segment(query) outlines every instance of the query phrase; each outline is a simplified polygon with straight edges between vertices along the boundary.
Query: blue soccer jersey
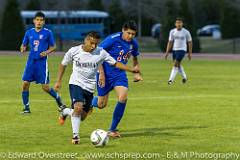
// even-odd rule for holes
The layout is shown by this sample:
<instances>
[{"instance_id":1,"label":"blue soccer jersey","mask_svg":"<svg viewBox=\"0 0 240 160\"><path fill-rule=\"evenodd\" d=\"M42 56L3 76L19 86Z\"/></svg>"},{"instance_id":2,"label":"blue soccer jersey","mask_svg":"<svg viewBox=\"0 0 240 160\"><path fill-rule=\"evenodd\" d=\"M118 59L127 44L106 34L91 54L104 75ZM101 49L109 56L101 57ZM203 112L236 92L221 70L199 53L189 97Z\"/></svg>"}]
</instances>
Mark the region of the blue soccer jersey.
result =
<instances>
[{"instance_id":1,"label":"blue soccer jersey","mask_svg":"<svg viewBox=\"0 0 240 160\"><path fill-rule=\"evenodd\" d=\"M29 30L28 30L25 35L22 44L27 47L28 43L30 47L30 51L27 63L26 64L25 70L23 74L22 80L30 82L34 81L37 83L44 84L48 84L49 82L49 73L48 69L47 56L41 57L40 54L45 51L49 49L49 47L53 47L55 44L53 35L51 31L45 28L43 28L38 32L33 28Z\"/></svg>"},{"instance_id":2,"label":"blue soccer jersey","mask_svg":"<svg viewBox=\"0 0 240 160\"><path fill-rule=\"evenodd\" d=\"M132 55L135 57L139 55L137 42L134 38L133 40L129 42L122 39L122 32L118 32L109 36L104 40L103 40L99 46L105 49L115 60L124 64L127 64L128 60L131 56ZM126 72L108 64L104 62L103 65L104 70L106 79L104 88L97 85L98 95L99 96L104 96L110 92L114 87L118 86L122 86L128 88L128 80L126 74ZM97 83L98 85L99 78L99 74L97 74Z\"/></svg>"},{"instance_id":3,"label":"blue soccer jersey","mask_svg":"<svg viewBox=\"0 0 240 160\"><path fill-rule=\"evenodd\" d=\"M138 44L136 40L134 38L133 40L129 42L122 39L122 32L118 32L109 36L102 41L99 46L106 50L113 58L119 62L124 63L122 64L127 64L128 60L131 56L132 55L135 57L139 55L138 48ZM108 64L109 63L104 62L103 65L105 73L105 76L108 78L125 75L126 77L126 72Z\"/></svg>"},{"instance_id":4,"label":"blue soccer jersey","mask_svg":"<svg viewBox=\"0 0 240 160\"><path fill-rule=\"evenodd\" d=\"M51 31L45 28L43 28L38 32L33 28L31 29L29 29L25 34L22 44L25 46L27 46L29 43L30 49L29 58L36 59L40 59L40 53L42 53L44 51L49 50L47 49L51 46L53 47L55 44L53 35ZM45 59L48 57L44 57L41 59Z\"/></svg>"}]
</instances>

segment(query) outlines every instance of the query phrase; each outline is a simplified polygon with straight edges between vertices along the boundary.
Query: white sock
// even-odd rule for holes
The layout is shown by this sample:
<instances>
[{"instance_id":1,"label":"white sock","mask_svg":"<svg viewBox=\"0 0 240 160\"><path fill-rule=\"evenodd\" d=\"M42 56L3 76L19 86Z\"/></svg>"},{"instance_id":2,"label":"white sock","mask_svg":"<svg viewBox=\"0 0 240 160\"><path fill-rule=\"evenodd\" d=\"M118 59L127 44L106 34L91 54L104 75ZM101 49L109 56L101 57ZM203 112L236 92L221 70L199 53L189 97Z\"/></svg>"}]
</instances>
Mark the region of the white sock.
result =
<instances>
[{"instance_id":1,"label":"white sock","mask_svg":"<svg viewBox=\"0 0 240 160\"><path fill-rule=\"evenodd\" d=\"M170 76L169 81L174 81L175 78L178 72L178 67L175 67L175 65L172 69Z\"/></svg>"},{"instance_id":2,"label":"white sock","mask_svg":"<svg viewBox=\"0 0 240 160\"><path fill-rule=\"evenodd\" d=\"M73 135L76 136L77 135L78 137L79 133L79 130L80 126L81 116L71 116L72 127Z\"/></svg>"},{"instance_id":3,"label":"white sock","mask_svg":"<svg viewBox=\"0 0 240 160\"><path fill-rule=\"evenodd\" d=\"M181 75L183 79L187 79L186 73L185 72L183 66L180 66L178 69L178 70Z\"/></svg>"},{"instance_id":4,"label":"white sock","mask_svg":"<svg viewBox=\"0 0 240 160\"><path fill-rule=\"evenodd\" d=\"M63 115L67 115L72 116L72 114L74 110L70 108L65 108L63 111Z\"/></svg>"}]
</instances>

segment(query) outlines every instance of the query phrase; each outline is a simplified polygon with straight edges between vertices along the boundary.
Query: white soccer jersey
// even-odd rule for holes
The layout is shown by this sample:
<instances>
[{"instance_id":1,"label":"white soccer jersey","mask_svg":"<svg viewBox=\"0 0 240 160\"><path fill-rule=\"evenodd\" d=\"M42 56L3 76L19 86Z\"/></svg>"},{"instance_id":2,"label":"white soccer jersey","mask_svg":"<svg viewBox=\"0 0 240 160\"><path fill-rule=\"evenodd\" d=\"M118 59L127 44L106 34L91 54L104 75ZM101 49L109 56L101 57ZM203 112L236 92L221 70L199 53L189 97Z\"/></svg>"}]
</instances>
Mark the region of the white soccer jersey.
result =
<instances>
[{"instance_id":1,"label":"white soccer jersey","mask_svg":"<svg viewBox=\"0 0 240 160\"><path fill-rule=\"evenodd\" d=\"M80 86L81 88L93 93L95 88L96 82L96 75L99 65L100 65L105 61L112 65L116 64L116 60L111 57L105 50L99 47L98 47L92 52L91 53L83 51L82 46L81 44L80 46L72 47L65 55L61 63L61 64L65 66L72 62L73 64L73 69L69 82L69 84Z\"/></svg>"},{"instance_id":2,"label":"white soccer jersey","mask_svg":"<svg viewBox=\"0 0 240 160\"><path fill-rule=\"evenodd\" d=\"M170 31L169 37L169 41L173 41L173 50L182 50L187 51L187 42L193 41L192 40L192 38L190 33L187 29L183 28L181 30L177 30L176 28Z\"/></svg>"}]
</instances>

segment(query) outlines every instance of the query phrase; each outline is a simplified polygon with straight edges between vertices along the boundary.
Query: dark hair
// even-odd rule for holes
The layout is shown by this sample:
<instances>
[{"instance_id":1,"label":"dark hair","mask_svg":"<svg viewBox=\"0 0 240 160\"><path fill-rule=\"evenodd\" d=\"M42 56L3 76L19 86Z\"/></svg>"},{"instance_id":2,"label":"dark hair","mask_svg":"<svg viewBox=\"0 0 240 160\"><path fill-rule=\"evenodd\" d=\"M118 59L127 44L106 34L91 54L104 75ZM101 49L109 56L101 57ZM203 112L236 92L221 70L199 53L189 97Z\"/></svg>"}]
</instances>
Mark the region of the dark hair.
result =
<instances>
[{"instance_id":1,"label":"dark hair","mask_svg":"<svg viewBox=\"0 0 240 160\"><path fill-rule=\"evenodd\" d=\"M137 31L137 25L135 21L134 20L130 20L126 22L125 22L122 27L124 30L130 29L136 31Z\"/></svg>"},{"instance_id":2,"label":"dark hair","mask_svg":"<svg viewBox=\"0 0 240 160\"><path fill-rule=\"evenodd\" d=\"M41 18L45 19L45 14L43 12L40 11L36 12L35 16L34 17L34 18L39 17L43 17Z\"/></svg>"},{"instance_id":3,"label":"dark hair","mask_svg":"<svg viewBox=\"0 0 240 160\"><path fill-rule=\"evenodd\" d=\"M95 39L100 39L100 35L97 33L99 32L91 31L88 33L87 33L86 37L91 37Z\"/></svg>"},{"instance_id":4,"label":"dark hair","mask_svg":"<svg viewBox=\"0 0 240 160\"><path fill-rule=\"evenodd\" d=\"M183 22L183 18L179 17L178 18L177 16L176 21L180 21Z\"/></svg>"}]
</instances>

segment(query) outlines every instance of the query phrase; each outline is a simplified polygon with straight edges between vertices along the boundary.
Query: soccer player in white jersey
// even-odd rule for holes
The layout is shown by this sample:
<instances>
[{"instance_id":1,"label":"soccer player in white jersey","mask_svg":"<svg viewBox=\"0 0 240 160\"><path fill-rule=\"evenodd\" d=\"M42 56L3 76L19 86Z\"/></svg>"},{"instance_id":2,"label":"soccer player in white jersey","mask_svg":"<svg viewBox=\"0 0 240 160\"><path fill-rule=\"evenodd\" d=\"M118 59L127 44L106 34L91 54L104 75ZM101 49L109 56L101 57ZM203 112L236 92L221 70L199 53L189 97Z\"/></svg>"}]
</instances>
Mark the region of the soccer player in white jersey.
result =
<instances>
[{"instance_id":1,"label":"soccer player in white jersey","mask_svg":"<svg viewBox=\"0 0 240 160\"><path fill-rule=\"evenodd\" d=\"M181 64L181 62L185 55L188 50L188 55L189 60L191 60L192 52L192 40L191 35L189 31L183 27L183 21L181 18L177 18L175 22L175 24L176 28L172 29L170 32L169 36L169 40L167 46L165 57L166 60L168 56L171 49L172 49L172 55L174 63L169 79L168 84L172 84L178 72L181 74L183 83L186 83L187 79L187 77L183 67ZM187 48L188 45L188 49Z\"/></svg>"},{"instance_id":2,"label":"soccer player in white jersey","mask_svg":"<svg viewBox=\"0 0 240 160\"><path fill-rule=\"evenodd\" d=\"M70 95L72 103L72 108L63 108L59 119L61 124L63 124L67 116L71 116L72 129L73 133L72 144L79 144L80 140L79 134L80 122L86 118L88 113L91 108L91 104L96 83L96 74L99 66L105 61L110 64L120 69L135 73L137 73L140 71L136 68L130 68L122 63L118 62L113 58L101 47L96 47L101 37L95 32L90 32L85 38L83 44L78 46L72 47L65 55L60 65L59 66L58 77L57 81L55 85L55 90L59 91L61 84L62 78L67 65L70 63L73 63L73 69L69 82L69 87Z\"/></svg>"}]
</instances>

